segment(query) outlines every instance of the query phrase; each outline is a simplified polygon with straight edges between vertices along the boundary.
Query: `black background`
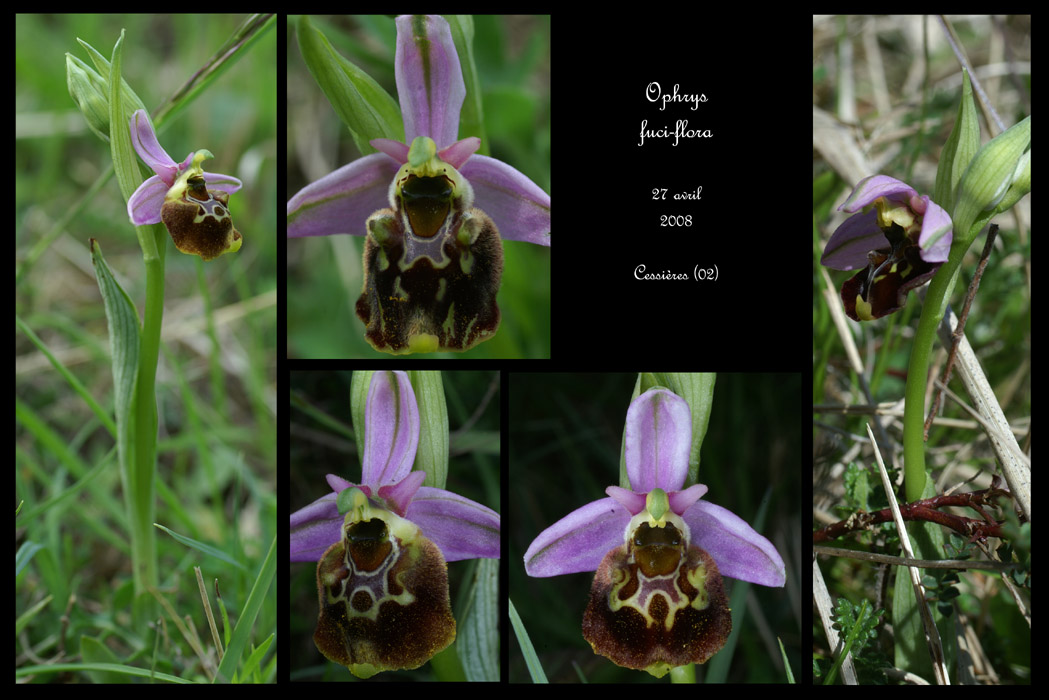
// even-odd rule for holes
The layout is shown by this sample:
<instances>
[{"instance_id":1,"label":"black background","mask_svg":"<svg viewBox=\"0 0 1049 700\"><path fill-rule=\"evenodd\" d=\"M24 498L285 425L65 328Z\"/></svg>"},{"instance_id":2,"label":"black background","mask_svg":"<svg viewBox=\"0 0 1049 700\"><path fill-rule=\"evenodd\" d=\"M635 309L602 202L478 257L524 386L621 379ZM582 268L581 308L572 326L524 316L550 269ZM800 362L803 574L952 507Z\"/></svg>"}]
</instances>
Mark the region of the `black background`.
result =
<instances>
[{"instance_id":1,"label":"black background","mask_svg":"<svg viewBox=\"0 0 1049 700\"><path fill-rule=\"evenodd\" d=\"M799 178L783 171L788 138L799 142L796 111L789 111L788 86L782 78L799 56L782 57L788 22L764 30L662 16L561 21L555 13L553 27L552 116L555 178L569 186L558 185L557 248L553 256L554 358L614 348L628 356L658 358L692 368L795 369L805 364L800 355L811 342L784 343L812 327L808 302L797 312L801 286L811 281L800 261L809 259L809 237L790 216ZM688 120L688 129L712 130L713 138L647 138L639 148L641 124L672 131L678 119ZM705 94L708 100L693 112L691 103L649 102L645 87L657 81L663 93ZM633 271L643 263L648 273L667 271L688 273L688 281L636 280ZM691 215L692 226L661 227L661 215ZM693 268L718 266L717 282L692 280ZM692 191L702 185L702 200L673 201L673 193ZM653 201L654 188L667 188L667 200Z\"/></svg>"}]
</instances>

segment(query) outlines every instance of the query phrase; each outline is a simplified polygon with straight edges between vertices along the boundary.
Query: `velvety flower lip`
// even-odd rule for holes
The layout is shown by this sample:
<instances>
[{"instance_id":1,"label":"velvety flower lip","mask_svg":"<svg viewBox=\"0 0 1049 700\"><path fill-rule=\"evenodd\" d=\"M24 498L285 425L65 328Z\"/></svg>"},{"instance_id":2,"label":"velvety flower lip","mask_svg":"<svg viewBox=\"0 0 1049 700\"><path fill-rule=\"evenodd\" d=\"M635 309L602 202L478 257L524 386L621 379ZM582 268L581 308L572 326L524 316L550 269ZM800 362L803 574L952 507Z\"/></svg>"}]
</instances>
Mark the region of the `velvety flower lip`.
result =
<instances>
[{"instance_id":1,"label":"velvety flower lip","mask_svg":"<svg viewBox=\"0 0 1049 700\"><path fill-rule=\"evenodd\" d=\"M646 392L632 402L627 414L624 457L631 489L608 487L608 496L585 505L569 514L542 532L530 545L524 557L526 571L530 576L543 577L597 570L608 551L624 543L631 518L645 509L646 497L654 488L667 492L670 510L684 519L691 532L692 542L713 557L722 575L778 588L785 584L785 565L774 545L731 511L702 500L708 488L700 483L682 490L687 473L691 438L691 418L687 401L668 390L657 387Z\"/></svg>"},{"instance_id":2,"label":"velvety flower lip","mask_svg":"<svg viewBox=\"0 0 1049 700\"><path fill-rule=\"evenodd\" d=\"M410 144L418 137L432 138L436 144L440 158L454 167L472 186L475 194L474 205L492 216L502 238L550 246L550 196L521 172L497 159L473 154L481 142L475 136L457 141L460 112L467 91L448 22L438 16L403 16L397 18L397 45L395 57L395 75L407 142L403 143L384 138L370 141L381 153L367 155L306 186L288 201L288 237L314 236L340 234L367 235L365 222L372 213L387 206L390 183L400 167L406 163Z\"/></svg>"},{"instance_id":3,"label":"velvety flower lip","mask_svg":"<svg viewBox=\"0 0 1049 700\"><path fill-rule=\"evenodd\" d=\"M156 224L161 222L161 211L166 195L182 174L190 168L195 154L191 152L182 163L176 163L160 145L150 120L145 110L137 110L130 119L130 127L133 146L144 162L156 173L141 184L128 200L127 208L130 221L136 225ZM232 194L242 187L241 181L229 175L205 172L203 176L207 189L220 191Z\"/></svg>"},{"instance_id":4,"label":"velvety flower lip","mask_svg":"<svg viewBox=\"0 0 1049 700\"><path fill-rule=\"evenodd\" d=\"M373 375L366 403L364 448L362 454L362 479L358 485L331 473L327 477L327 485L332 491L291 515L291 561L317 561L329 546L341 539L344 519L337 506L338 494L348 488L357 487L373 500L417 525L426 537L439 547L446 561L476 558L500 558L500 516L488 507L445 489L421 486L426 474L420 471L411 471L418 445L420 426L418 406L410 381L404 371L377 372Z\"/></svg>"}]
</instances>

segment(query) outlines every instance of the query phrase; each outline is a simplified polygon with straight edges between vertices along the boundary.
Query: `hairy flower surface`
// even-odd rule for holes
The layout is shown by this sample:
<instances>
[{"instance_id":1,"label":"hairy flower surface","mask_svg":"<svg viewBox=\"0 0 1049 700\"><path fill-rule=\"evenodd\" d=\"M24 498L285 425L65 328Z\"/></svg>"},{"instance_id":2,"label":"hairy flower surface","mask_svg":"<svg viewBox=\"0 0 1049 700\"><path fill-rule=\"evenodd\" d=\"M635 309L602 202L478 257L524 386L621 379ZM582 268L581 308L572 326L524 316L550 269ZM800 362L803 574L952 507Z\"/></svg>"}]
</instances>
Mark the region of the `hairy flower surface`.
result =
<instances>
[{"instance_id":1,"label":"hairy flower surface","mask_svg":"<svg viewBox=\"0 0 1049 700\"><path fill-rule=\"evenodd\" d=\"M502 238L550 246L550 196L508 163L475 153L480 145L479 137L458 138L461 108L467 91L448 22L440 16L398 16L395 73L406 141L376 138L369 142L378 152L356 160L303 188L288 201L288 237L342 234L365 235L363 288L354 308L365 327L365 338L375 349L394 354L467 350L495 335L502 317L496 301L503 270Z\"/></svg>"},{"instance_id":2,"label":"hairy flower surface","mask_svg":"<svg viewBox=\"0 0 1049 700\"><path fill-rule=\"evenodd\" d=\"M213 157L210 151L204 149L188 155L181 164L175 162L159 144L153 127L145 110L137 110L130 120L132 142L137 153L155 174L142 183L128 200L128 212L131 222L136 225L156 224L163 221L177 249L184 253L198 255L207 262L225 253L238 251L243 243L242 235L234 227L228 206L229 195L241 188L242 182L232 176L205 172L201 166L204 159Z\"/></svg>"},{"instance_id":3,"label":"hairy flower surface","mask_svg":"<svg viewBox=\"0 0 1049 700\"><path fill-rule=\"evenodd\" d=\"M708 487L698 484L682 489L688 469L692 424L688 402L665 388L653 388L637 397L628 408L623 452L631 488L607 487L607 497L583 506L543 531L530 545L524 557L526 573L539 577L587 571L596 571L583 623L583 634L596 653L604 655L617 664L661 676L675 666L705 662L722 647L732 627L721 576L728 576L768 586L784 586L785 566L775 547L734 513L702 499Z\"/></svg>"},{"instance_id":4,"label":"hairy flower surface","mask_svg":"<svg viewBox=\"0 0 1049 700\"><path fill-rule=\"evenodd\" d=\"M445 489L422 486L426 473L412 470L420 435L419 407L412 386L405 372L375 372L368 390L363 427L362 479L358 485L330 473L326 480L331 492L291 515L291 561L318 561L317 580L320 609L314 641L326 658L346 666L355 675L366 678L380 671L417 668L455 639L455 622L450 610L446 561L500 557L500 516L488 507Z\"/></svg>"}]
</instances>

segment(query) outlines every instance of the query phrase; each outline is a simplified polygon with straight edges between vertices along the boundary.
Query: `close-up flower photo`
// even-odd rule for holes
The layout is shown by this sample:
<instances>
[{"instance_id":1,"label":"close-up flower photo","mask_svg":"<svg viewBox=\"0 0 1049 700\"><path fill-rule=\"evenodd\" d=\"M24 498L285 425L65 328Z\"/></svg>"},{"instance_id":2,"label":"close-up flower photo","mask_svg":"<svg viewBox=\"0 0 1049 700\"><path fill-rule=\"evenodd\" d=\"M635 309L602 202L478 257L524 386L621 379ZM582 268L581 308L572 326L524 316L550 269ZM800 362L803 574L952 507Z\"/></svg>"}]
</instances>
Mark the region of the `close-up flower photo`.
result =
<instances>
[{"instance_id":1,"label":"close-up flower photo","mask_svg":"<svg viewBox=\"0 0 1049 700\"><path fill-rule=\"evenodd\" d=\"M499 513L485 503L499 504L499 373L464 373L369 371L346 373L299 371L292 373L292 477L290 531L292 638L292 680L388 680L499 681L498 565L501 554Z\"/></svg>"},{"instance_id":2,"label":"close-up flower photo","mask_svg":"<svg viewBox=\"0 0 1049 700\"><path fill-rule=\"evenodd\" d=\"M549 18L406 15L398 17L293 17L289 46L288 352L291 357L347 357L468 352L470 357L549 357ZM344 323L331 323L333 313L344 317Z\"/></svg>"},{"instance_id":3,"label":"close-up flower photo","mask_svg":"<svg viewBox=\"0 0 1049 700\"><path fill-rule=\"evenodd\" d=\"M798 663L797 575L794 533L798 526L796 469L800 446L797 420L799 376L646 374L619 375L511 375L511 480L514 484L510 607L514 628L510 681L593 682L671 682L782 681ZM742 412L747 401L761 394L764 408Z\"/></svg>"},{"instance_id":4,"label":"close-up flower photo","mask_svg":"<svg viewBox=\"0 0 1049 700\"><path fill-rule=\"evenodd\" d=\"M813 543L817 556L813 572L813 682L824 684L1030 684L1031 336L1031 17L1026 15L914 16L813 16Z\"/></svg>"}]
</instances>

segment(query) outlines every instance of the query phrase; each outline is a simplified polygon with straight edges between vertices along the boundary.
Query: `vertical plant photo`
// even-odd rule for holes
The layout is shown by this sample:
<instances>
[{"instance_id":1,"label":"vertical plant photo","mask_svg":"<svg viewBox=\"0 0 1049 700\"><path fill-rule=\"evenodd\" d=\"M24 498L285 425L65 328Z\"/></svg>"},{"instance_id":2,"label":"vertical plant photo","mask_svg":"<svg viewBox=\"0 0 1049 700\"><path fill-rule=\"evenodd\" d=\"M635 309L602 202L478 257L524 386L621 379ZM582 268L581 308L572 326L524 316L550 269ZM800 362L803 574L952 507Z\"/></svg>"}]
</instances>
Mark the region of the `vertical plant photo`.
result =
<instances>
[{"instance_id":1,"label":"vertical plant photo","mask_svg":"<svg viewBox=\"0 0 1049 700\"><path fill-rule=\"evenodd\" d=\"M1029 16L848 16L816 17L813 26L813 547L813 682L824 684L1023 684L1031 682L1031 458L1031 37Z\"/></svg>"},{"instance_id":2,"label":"vertical plant photo","mask_svg":"<svg viewBox=\"0 0 1049 700\"><path fill-rule=\"evenodd\" d=\"M798 466L801 460L800 375L660 373L608 374L510 374L510 496L514 522L510 534L510 681L573 683L791 683L802 663L799 571L797 541L800 526Z\"/></svg>"},{"instance_id":3,"label":"vertical plant photo","mask_svg":"<svg viewBox=\"0 0 1049 700\"><path fill-rule=\"evenodd\" d=\"M16 676L19 682L193 683L271 683L277 679L276 632L276 259L275 162L278 121L275 15L34 15L16 15L16 462Z\"/></svg>"},{"instance_id":4,"label":"vertical plant photo","mask_svg":"<svg viewBox=\"0 0 1049 700\"><path fill-rule=\"evenodd\" d=\"M288 356L292 358L381 357L413 354L444 358L542 358L550 355L550 16L403 15L399 16L305 16L289 16L287 62L288 99L287 262Z\"/></svg>"},{"instance_id":5,"label":"vertical plant photo","mask_svg":"<svg viewBox=\"0 0 1049 700\"><path fill-rule=\"evenodd\" d=\"M290 623L290 680L295 681L497 681L501 679L499 566L501 557L500 478L500 377L498 372L372 371L345 372L297 370L290 373L290 582L287 605Z\"/></svg>"}]
</instances>

